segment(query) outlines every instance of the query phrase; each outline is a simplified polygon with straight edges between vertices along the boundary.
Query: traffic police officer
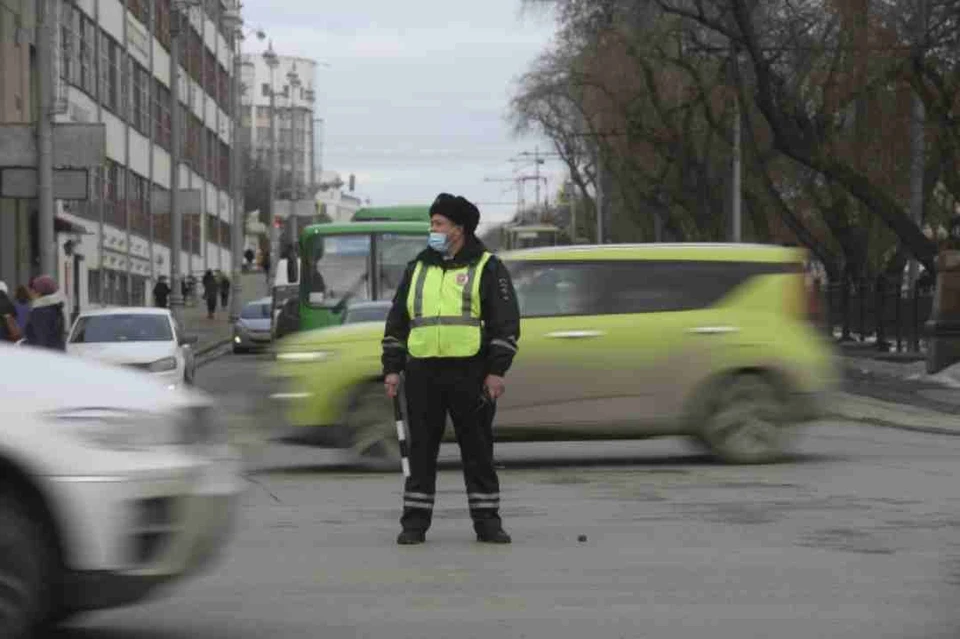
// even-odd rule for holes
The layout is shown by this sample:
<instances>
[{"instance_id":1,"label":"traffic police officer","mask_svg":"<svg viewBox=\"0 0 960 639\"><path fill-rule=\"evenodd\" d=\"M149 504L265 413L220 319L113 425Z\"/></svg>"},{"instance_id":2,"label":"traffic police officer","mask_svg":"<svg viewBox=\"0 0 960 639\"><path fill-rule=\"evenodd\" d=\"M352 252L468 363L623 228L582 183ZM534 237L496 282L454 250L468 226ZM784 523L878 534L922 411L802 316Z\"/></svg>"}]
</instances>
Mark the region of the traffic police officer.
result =
<instances>
[{"instance_id":1,"label":"traffic police officer","mask_svg":"<svg viewBox=\"0 0 960 639\"><path fill-rule=\"evenodd\" d=\"M499 513L499 481L494 467L492 426L497 400L504 391L504 377L516 353L519 336L519 311L511 278L502 262L490 254L475 234L480 215L476 206L462 197L441 193L430 208L431 231L427 247L408 265L396 293L386 324L382 359L387 395L397 396L401 372L405 372L404 386L410 434L410 475L405 484L399 545L422 544L432 520L436 489L437 456L449 412L461 453L469 510L479 542L506 544L512 541L503 529Z\"/></svg>"}]
</instances>

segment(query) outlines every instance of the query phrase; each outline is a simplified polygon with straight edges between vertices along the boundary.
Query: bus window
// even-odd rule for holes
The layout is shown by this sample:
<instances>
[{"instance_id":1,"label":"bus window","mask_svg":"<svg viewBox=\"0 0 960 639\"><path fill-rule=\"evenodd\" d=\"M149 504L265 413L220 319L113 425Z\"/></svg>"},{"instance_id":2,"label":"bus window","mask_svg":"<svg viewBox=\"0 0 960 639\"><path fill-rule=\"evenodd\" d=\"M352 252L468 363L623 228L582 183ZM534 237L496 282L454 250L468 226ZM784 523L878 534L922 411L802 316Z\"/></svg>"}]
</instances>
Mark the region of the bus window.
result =
<instances>
[{"instance_id":1,"label":"bus window","mask_svg":"<svg viewBox=\"0 0 960 639\"><path fill-rule=\"evenodd\" d=\"M425 238L421 235L382 234L378 238L378 253L377 258L380 273L379 300L391 300L395 294L407 265L411 261L426 247Z\"/></svg>"},{"instance_id":2,"label":"bus window","mask_svg":"<svg viewBox=\"0 0 960 639\"><path fill-rule=\"evenodd\" d=\"M355 300L369 300L369 268L371 253L371 236L366 234L318 236L314 238L306 261L310 269L305 268L302 277L308 301L312 304L336 302L347 296Z\"/></svg>"}]
</instances>

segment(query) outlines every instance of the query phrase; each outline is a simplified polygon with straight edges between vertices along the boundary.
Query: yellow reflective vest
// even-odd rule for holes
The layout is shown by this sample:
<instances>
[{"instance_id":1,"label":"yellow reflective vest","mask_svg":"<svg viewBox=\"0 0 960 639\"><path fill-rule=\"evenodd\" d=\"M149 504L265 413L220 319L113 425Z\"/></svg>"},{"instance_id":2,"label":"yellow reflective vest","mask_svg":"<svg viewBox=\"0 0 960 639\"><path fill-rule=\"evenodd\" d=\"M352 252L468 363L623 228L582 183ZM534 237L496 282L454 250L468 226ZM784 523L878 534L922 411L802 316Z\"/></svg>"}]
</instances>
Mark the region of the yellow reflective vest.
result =
<instances>
[{"instance_id":1,"label":"yellow reflective vest","mask_svg":"<svg viewBox=\"0 0 960 639\"><path fill-rule=\"evenodd\" d=\"M482 335L480 286L483 269L492 255L485 251L477 262L458 268L444 269L440 266L418 262L414 270L406 302L411 328L407 342L408 353L415 358L450 357L471 357L480 352Z\"/></svg>"}]
</instances>

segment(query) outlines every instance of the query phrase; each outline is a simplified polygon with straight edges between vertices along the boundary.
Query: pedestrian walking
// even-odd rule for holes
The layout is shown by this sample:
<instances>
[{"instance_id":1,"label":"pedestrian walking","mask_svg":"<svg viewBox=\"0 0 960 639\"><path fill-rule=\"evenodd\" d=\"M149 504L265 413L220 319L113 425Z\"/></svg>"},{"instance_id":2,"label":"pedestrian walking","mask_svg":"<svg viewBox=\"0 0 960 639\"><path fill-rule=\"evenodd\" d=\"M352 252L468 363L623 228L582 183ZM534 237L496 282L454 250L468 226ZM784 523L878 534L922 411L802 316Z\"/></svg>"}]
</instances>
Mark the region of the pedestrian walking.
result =
<instances>
[{"instance_id":1,"label":"pedestrian walking","mask_svg":"<svg viewBox=\"0 0 960 639\"><path fill-rule=\"evenodd\" d=\"M8 288L5 282L0 281L0 342L16 342L20 340L22 336L21 331L16 319L16 309L13 302L10 298Z\"/></svg>"},{"instance_id":2,"label":"pedestrian walking","mask_svg":"<svg viewBox=\"0 0 960 639\"><path fill-rule=\"evenodd\" d=\"M229 299L231 282L225 274L220 273L219 285L219 289L221 304L221 308L226 309L227 308Z\"/></svg>"},{"instance_id":3,"label":"pedestrian walking","mask_svg":"<svg viewBox=\"0 0 960 639\"><path fill-rule=\"evenodd\" d=\"M25 332L25 340L28 345L42 347L61 351L65 350L65 334L66 330L65 309L65 299L61 293L57 283L50 275L41 275L32 279L28 286L31 302L31 312Z\"/></svg>"},{"instance_id":4,"label":"pedestrian walking","mask_svg":"<svg viewBox=\"0 0 960 639\"><path fill-rule=\"evenodd\" d=\"M16 319L21 332L25 331L30 315L30 297L28 289L25 285L19 285L16 289L13 302L16 310Z\"/></svg>"},{"instance_id":5,"label":"pedestrian walking","mask_svg":"<svg viewBox=\"0 0 960 639\"><path fill-rule=\"evenodd\" d=\"M168 304L168 299L171 292L171 288L167 282L166 276L160 275L156 284L153 290L154 302L156 307L161 308L166 308Z\"/></svg>"},{"instance_id":6,"label":"pedestrian walking","mask_svg":"<svg viewBox=\"0 0 960 639\"><path fill-rule=\"evenodd\" d=\"M272 283L270 279L271 260L271 256L269 251L264 251L262 257L261 263L265 278L268 292L272 289Z\"/></svg>"},{"instance_id":7,"label":"pedestrian walking","mask_svg":"<svg viewBox=\"0 0 960 639\"><path fill-rule=\"evenodd\" d=\"M383 341L382 359L386 393L392 398L398 394L402 372L410 436L408 440L410 475L405 481L399 545L422 544L432 520L436 491L437 457L448 413L452 419L462 458L469 510L479 542L506 544L512 541L503 528L499 510L499 480L494 466L492 429L497 399L505 392L504 378L517 351L520 332L519 310L510 274L501 261L489 253L475 234L481 216L477 207L463 197L441 193L430 208L431 231L427 247L406 267L389 312Z\"/></svg>"},{"instance_id":8,"label":"pedestrian walking","mask_svg":"<svg viewBox=\"0 0 960 639\"><path fill-rule=\"evenodd\" d=\"M206 302L208 313L208 319L214 319L216 309L218 294L218 284L212 271L208 269L203 276L202 282L204 289L204 298Z\"/></svg>"}]
</instances>

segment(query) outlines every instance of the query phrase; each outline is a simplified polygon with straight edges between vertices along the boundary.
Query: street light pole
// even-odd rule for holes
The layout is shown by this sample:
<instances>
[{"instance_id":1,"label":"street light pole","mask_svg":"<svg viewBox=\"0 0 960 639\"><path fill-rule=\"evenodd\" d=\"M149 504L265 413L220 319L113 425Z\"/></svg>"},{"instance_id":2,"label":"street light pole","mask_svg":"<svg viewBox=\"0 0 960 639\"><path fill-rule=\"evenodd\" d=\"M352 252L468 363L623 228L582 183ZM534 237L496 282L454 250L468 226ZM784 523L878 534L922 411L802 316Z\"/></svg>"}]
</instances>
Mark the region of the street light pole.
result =
<instances>
[{"instance_id":1,"label":"street light pole","mask_svg":"<svg viewBox=\"0 0 960 639\"><path fill-rule=\"evenodd\" d=\"M241 269L243 234L245 222L241 173L242 148L241 143L241 103L240 96L242 65L241 45L243 21L240 12L240 4L237 0L232 9L223 17L234 36L233 74L231 92L232 123L230 181L233 192L233 211L231 231L231 273L232 289L230 311L230 322L235 322L239 319L241 311Z\"/></svg>"},{"instance_id":2,"label":"street light pole","mask_svg":"<svg viewBox=\"0 0 960 639\"><path fill-rule=\"evenodd\" d=\"M738 243L742 242L742 186L741 167L742 157L741 145L742 131L741 112L738 85L734 82L733 124L732 139L732 200L731 204L732 212L732 235L733 242ZM738 53L736 45L731 45L731 67L735 81L738 76Z\"/></svg>"},{"instance_id":3,"label":"street light pole","mask_svg":"<svg viewBox=\"0 0 960 639\"><path fill-rule=\"evenodd\" d=\"M297 245L298 229L298 220L296 216L296 207L300 198L298 164L297 139L297 130L296 126L297 114L295 102L295 89L299 88L301 84L295 64L287 75L290 89L290 113L291 143L290 147L291 157L291 179L290 214L287 225L287 237L293 246ZM293 259L293 255L288 255L288 259Z\"/></svg>"},{"instance_id":4,"label":"street light pole","mask_svg":"<svg viewBox=\"0 0 960 639\"><path fill-rule=\"evenodd\" d=\"M268 294L275 278L276 268L279 251L279 231L276 227L275 222L276 213L275 208L278 157L277 142L276 111L275 69L280 63L273 49L271 41L263 57L270 70L270 92L269 111L271 138L270 161L268 195L268 205L270 225L270 269L268 275Z\"/></svg>"},{"instance_id":5,"label":"street light pole","mask_svg":"<svg viewBox=\"0 0 960 639\"><path fill-rule=\"evenodd\" d=\"M171 286L170 309L175 319L182 325L184 300L181 285L181 263L183 224L182 213L180 209L179 186L181 153L181 113L179 92L180 44L180 37L182 30L182 3L175 0L171 7L170 83L171 101L171 137L170 194L171 238Z\"/></svg>"},{"instance_id":6,"label":"street light pole","mask_svg":"<svg viewBox=\"0 0 960 639\"><path fill-rule=\"evenodd\" d=\"M40 13L36 28L37 44L38 89L39 109L37 127L38 173L38 225L40 262L41 272L57 278L58 271L56 261L55 217L53 191L53 98L54 80L53 76L54 26L54 12L59 5L53 0L40 0L37 4Z\"/></svg>"}]
</instances>

